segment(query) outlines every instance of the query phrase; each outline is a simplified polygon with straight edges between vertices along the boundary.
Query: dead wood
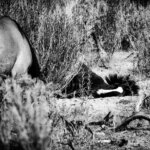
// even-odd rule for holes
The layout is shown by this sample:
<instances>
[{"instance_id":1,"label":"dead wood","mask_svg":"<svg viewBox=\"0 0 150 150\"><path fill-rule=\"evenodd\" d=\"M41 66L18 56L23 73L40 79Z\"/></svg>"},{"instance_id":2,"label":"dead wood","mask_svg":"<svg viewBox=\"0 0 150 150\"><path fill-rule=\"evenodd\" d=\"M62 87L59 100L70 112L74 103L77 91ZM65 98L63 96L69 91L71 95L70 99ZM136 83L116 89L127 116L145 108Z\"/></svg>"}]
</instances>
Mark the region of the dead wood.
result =
<instances>
[{"instance_id":1,"label":"dead wood","mask_svg":"<svg viewBox=\"0 0 150 150\"><path fill-rule=\"evenodd\" d=\"M139 112L132 115L133 116L128 117L119 125L115 128L115 130L116 132L125 130L126 129L128 124L132 121L138 119L144 119L150 122L150 114L146 114L145 112Z\"/></svg>"}]
</instances>

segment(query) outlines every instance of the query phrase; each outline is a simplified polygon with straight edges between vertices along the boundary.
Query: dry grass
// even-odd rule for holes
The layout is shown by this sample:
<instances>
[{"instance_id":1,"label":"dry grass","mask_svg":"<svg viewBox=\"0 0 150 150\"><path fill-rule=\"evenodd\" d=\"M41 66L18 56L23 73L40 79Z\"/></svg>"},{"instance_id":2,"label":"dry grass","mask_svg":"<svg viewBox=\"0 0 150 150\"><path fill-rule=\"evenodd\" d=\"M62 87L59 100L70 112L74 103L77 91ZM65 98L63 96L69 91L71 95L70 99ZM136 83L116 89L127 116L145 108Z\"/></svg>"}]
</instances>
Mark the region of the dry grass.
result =
<instances>
[{"instance_id":1,"label":"dry grass","mask_svg":"<svg viewBox=\"0 0 150 150\"><path fill-rule=\"evenodd\" d=\"M67 108L65 104L61 105L64 107L58 107L58 100L54 97L53 93L54 85L52 84L45 84L38 80L33 80L29 77L25 77L17 80L9 79L5 80L5 82L1 87L1 110L0 133L0 138L2 142L14 148L18 148L17 141L25 149L30 150L34 150L58 149L69 148L71 143L77 147L83 147L83 149L90 145L91 141L92 137L90 133L84 129L84 124L76 128L71 125L66 119L73 120L78 116L82 114L86 114L86 109L72 110L72 112L65 111ZM87 145L81 145L85 143L89 141L90 143ZM14 142L14 145L10 144Z\"/></svg>"},{"instance_id":2,"label":"dry grass","mask_svg":"<svg viewBox=\"0 0 150 150\"><path fill-rule=\"evenodd\" d=\"M126 50L129 51L135 51L138 53L136 71L142 75L149 76L149 55L149 31L149 18L150 20L149 5L144 9L141 5L137 8L135 4L128 1L119 1L119 5L117 0L112 1L100 0L102 1L78 0L70 0L72 1L58 0L37 0L20 0L16 1L12 0L0 0L0 16L6 15L9 16L17 21L23 29L27 36L31 45L35 51L39 62L43 80L46 81L46 84L37 79L23 78L17 80L7 79L2 85L0 91L0 140L7 144L11 141L18 141L23 146L25 150L36 149L36 150L57 149L98 149L104 146L94 139L89 130L85 129L85 124L91 119L88 113L89 109L86 107L84 102L88 100L88 98L81 98L78 109L69 109L63 101L60 108L57 104L58 100L54 96L54 91L67 83L68 81L78 70L81 61L90 66L102 66L102 64L105 60L109 61L107 55L111 56L114 51L120 51L122 48L122 39L127 39L130 43ZM75 127L75 129L69 121L74 120L83 120L83 124ZM109 112L109 109L106 110L103 102L96 108L101 110L101 119L103 112ZM112 100L107 106L114 110L117 109ZM103 137L102 131L99 137ZM113 125L111 122L110 124L111 128Z\"/></svg>"},{"instance_id":3,"label":"dry grass","mask_svg":"<svg viewBox=\"0 0 150 150\"><path fill-rule=\"evenodd\" d=\"M138 52L138 64L136 69L135 67L135 70L148 77L149 75L148 71L149 69L149 32L150 34L149 25L149 18L150 20L149 11L149 5L145 8L140 5L137 8L137 5L128 1L124 2L121 2L119 6L120 9L117 14L116 25L117 28L116 37L118 40L120 44L121 42L121 40L125 37L128 42L129 40L130 45L128 48L129 51L130 49L135 51Z\"/></svg>"}]
</instances>

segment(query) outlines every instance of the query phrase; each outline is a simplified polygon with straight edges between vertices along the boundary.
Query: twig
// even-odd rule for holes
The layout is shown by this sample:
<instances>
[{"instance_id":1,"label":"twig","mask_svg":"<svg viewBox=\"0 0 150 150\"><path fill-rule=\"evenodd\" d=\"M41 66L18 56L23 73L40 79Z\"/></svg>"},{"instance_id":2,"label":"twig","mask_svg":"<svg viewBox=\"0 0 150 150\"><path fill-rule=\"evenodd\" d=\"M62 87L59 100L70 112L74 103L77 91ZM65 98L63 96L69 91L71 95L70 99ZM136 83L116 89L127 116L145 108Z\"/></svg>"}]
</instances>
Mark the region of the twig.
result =
<instances>
[{"instance_id":1,"label":"twig","mask_svg":"<svg viewBox=\"0 0 150 150\"><path fill-rule=\"evenodd\" d=\"M118 125L115 129L116 132L125 130L126 129L128 124L132 121L138 119L144 119L150 122L150 115L147 114L143 112L139 112L125 119L121 124L122 125Z\"/></svg>"}]
</instances>

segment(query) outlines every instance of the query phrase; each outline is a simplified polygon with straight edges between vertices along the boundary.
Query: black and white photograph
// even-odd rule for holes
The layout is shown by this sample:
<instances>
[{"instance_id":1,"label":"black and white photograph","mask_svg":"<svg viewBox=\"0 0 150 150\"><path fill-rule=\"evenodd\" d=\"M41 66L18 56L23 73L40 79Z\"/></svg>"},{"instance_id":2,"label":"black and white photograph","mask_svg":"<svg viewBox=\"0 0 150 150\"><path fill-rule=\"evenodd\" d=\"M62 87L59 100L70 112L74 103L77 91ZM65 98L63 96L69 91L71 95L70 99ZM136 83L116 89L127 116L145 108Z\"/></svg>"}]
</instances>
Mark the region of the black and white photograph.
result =
<instances>
[{"instance_id":1,"label":"black and white photograph","mask_svg":"<svg viewBox=\"0 0 150 150\"><path fill-rule=\"evenodd\" d=\"M150 150L150 0L0 0L0 150Z\"/></svg>"}]
</instances>

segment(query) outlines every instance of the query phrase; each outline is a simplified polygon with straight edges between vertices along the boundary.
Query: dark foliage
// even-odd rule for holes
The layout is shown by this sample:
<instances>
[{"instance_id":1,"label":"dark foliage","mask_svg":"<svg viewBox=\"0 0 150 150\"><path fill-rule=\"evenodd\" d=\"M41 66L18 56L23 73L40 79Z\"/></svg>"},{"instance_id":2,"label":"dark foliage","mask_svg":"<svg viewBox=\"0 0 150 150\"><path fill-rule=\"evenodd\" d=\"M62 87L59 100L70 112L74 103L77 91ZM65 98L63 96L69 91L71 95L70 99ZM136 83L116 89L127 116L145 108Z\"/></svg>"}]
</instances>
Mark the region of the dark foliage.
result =
<instances>
[{"instance_id":1,"label":"dark foliage","mask_svg":"<svg viewBox=\"0 0 150 150\"><path fill-rule=\"evenodd\" d=\"M138 5L136 6L139 7L139 5L144 6L142 7L147 7L150 3L150 1L148 0L129 0L132 2L130 3L134 3Z\"/></svg>"},{"instance_id":2,"label":"dark foliage","mask_svg":"<svg viewBox=\"0 0 150 150\"><path fill-rule=\"evenodd\" d=\"M1 140L0 143L0 150L25 150L19 142L13 141L11 140L8 144L4 144Z\"/></svg>"},{"instance_id":3,"label":"dark foliage","mask_svg":"<svg viewBox=\"0 0 150 150\"><path fill-rule=\"evenodd\" d=\"M29 69L28 73L34 78L36 77L37 78L38 77L42 79L42 76L40 71L40 67L34 50L30 45L31 49L32 57L32 64Z\"/></svg>"},{"instance_id":4,"label":"dark foliage","mask_svg":"<svg viewBox=\"0 0 150 150\"><path fill-rule=\"evenodd\" d=\"M126 37L124 37L121 42L121 44L122 50L127 51L129 50L130 46L130 42L128 38Z\"/></svg>"}]
</instances>

